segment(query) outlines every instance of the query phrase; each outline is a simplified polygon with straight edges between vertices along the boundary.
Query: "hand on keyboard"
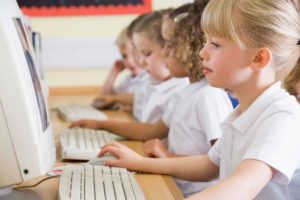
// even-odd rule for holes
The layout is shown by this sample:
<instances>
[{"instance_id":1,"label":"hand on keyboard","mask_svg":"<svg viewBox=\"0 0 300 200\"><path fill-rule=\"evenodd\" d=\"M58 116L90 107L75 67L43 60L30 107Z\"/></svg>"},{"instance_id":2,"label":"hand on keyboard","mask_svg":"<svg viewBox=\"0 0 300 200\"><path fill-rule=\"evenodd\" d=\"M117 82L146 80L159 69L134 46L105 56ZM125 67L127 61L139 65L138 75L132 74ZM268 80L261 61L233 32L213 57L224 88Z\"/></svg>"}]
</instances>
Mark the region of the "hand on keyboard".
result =
<instances>
[{"instance_id":1,"label":"hand on keyboard","mask_svg":"<svg viewBox=\"0 0 300 200\"><path fill-rule=\"evenodd\" d=\"M107 154L101 157L95 157L91 159L87 162L87 164L96 165L105 165L107 160L117 160L117 157L114 156L109 154Z\"/></svg>"},{"instance_id":2,"label":"hand on keyboard","mask_svg":"<svg viewBox=\"0 0 300 200\"><path fill-rule=\"evenodd\" d=\"M109 166L116 167L126 168L130 170L139 170L138 168L138 164L140 163L143 158L143 157L127 147L127 146L121 144L116 142L113 142L113 143L103 146L99 154L99 156L102 156L106 154L107 153L109 153L117 157L119 159L115 160L108 160L104 163Z\"/></svg>"},{"instance_id":3,"label":"hand on keyboard","mask_svg":"<svg viewBox=\"0 0 300 200\"><path fill-rule=\"evenodd\" d=\"M70 124L69 127L70 128L80 127L83 128L98 129L102 128L101 127L101 121L95 120L84 119L82 120L76 121Z\"/></svg>"}]
</instances>

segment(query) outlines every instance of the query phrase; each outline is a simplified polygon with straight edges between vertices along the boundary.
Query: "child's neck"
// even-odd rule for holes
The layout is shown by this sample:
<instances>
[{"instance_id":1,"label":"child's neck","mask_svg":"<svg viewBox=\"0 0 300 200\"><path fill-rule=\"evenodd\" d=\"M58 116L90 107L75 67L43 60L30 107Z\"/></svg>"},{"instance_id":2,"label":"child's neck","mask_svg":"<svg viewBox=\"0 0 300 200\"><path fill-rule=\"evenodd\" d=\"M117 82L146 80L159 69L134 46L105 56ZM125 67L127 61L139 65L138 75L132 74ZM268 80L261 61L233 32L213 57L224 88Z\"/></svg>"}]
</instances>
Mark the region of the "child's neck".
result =
<instances>
[{"instance_id":1,"label":"child's neck","mask_svg":"<svg viewBox=\"0 0 300 200\"><path fill-rule=\"evenodd\" d=\"M163 79L162 79L161 83L162 82L166 81L172 78L172 75L169 75Z\"/></svg>"},{"instance_id":2,"label":"child's neck","mask_svg":"<svg viewBox=\"0 0 300 200\"><path fill-rule=\"evenodd\" d=\"M235 89L234 91L239 101L239 105L240 111L241 113L245 112L258 97L275 82L275 80L273 81L269 81L265 83L261 84L255 83L251 84L247 84L245 85Z\"/></svg>"}]
</instances>

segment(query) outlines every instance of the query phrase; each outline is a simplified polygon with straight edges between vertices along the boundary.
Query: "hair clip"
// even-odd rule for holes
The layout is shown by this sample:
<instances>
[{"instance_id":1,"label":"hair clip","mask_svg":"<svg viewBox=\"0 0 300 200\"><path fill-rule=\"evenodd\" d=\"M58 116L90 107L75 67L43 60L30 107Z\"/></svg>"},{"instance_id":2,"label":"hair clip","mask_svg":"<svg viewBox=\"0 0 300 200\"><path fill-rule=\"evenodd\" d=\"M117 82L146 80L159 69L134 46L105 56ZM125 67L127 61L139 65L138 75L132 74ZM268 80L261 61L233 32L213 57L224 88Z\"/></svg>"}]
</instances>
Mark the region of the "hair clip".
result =
<instances>
[{"instance_id":1,"label":"hair clip","mask_svg":"<svg viewBox=\"0 0 300 200\"><path fill-rule=\"evenodd\" d=\"M178 15L174 18L174 22L178 22L182 19L188 16L189 13L187 12L183 13L182 13Z\"/></svg>"},{"instance_id":2,"label":"hair clip","mask_svg":"<svg viewBox=\"0 0 300 200\"><path fill-rule=\"evenodd\" d=\"M297 43L297 45L300 45L300 38Z\"/></svg>"}]
</instances>

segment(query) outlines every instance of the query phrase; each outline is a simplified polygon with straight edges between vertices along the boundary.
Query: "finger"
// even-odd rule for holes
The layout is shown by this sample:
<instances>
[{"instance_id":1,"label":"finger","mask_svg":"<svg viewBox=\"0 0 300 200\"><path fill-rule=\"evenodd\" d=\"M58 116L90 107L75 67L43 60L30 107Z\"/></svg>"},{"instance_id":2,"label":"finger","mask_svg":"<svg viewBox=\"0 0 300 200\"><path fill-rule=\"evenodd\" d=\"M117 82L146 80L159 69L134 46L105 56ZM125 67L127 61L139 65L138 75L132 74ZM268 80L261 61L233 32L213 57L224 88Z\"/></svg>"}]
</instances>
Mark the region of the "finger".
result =
<instances>
[{"instance_id":1,"label":"finger","mask_svg":"<svg viewBox=\"0 0 300 200\"><path fill-rule=\"evenodd\" d=\"M105 166L116 167L122 167L122 165L121 165L119 160L106 160L104 163Z\"/></svg>"},{"instance_id":2,"label":"finger","mask_svg":"<svg viewBox=\"0 0 300 200\"><path fill-rule=\"evenodd\" d=\"M99 154L99 157L103 156L107 153L109 153L119 158L120 157L120 153L119 148L114 146L109 145L105 145L107 146L104 146L101 150Z\"/></svg>"},{"instance_id":3,"label":"finger","mask_svg":"<svg viewBox=\"0 0 300 200\"><path fill-rule=\"evenodd\" d=\"M109 145L121 148L126 147L126 146L118 142L113 142L109 144Z\"/></svg>"},{"instance_id":4,"label":"finger","mask_svg":"<svg viewBox=\"0 0 300 200\"><path fill-rule=\"evenodd\" d=\"M80 127L82 123L82 121L80 120L78 121L76 121L70 124L69 127L70 128L78 127L79 126Z\"/></svg>"}]
</instances>

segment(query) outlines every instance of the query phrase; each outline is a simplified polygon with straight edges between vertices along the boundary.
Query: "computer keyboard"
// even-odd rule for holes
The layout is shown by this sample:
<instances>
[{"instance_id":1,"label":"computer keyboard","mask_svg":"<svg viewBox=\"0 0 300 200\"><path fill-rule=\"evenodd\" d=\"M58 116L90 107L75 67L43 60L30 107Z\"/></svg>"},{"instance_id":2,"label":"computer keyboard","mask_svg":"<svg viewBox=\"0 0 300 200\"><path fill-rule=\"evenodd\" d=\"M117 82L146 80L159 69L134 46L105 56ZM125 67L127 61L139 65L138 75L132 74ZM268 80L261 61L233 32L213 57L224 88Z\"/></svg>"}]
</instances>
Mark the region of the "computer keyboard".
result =
<instances>
[{"instance_id":1,"label":"computer keyboard","mask_svg":"<svg viewBox=\"0 0 300 200\"><path fill-rule=\"evenodd\" d=\"M102 120L106 120L107 118L107 116L102 112L91 106L83 105L64 105L66 106L61 106L58 108L58 112L60 117L67 121L72 122L82 119L87 119Z\"/></svg>"},{"instance_id":2,"label":"computer keyboard","mask_svg":"<svg viewBox=\"0 0 300 200\"><path fill-rule=\"evenodd\" d=\"M62 159L85 160L89 160L92 158L97 156L99 152L101 147L114 141L115 141L113 134L106 131L100 130L96 130L81 128L77 128L73 129L64 129L60 135L61 152Z\"/></svg>"},{"instance_id":3,"label":"computer keyboard","mask_svg":"<svg viewBox=\"0 0 300 200\"><path fill-rule=\"evenodd\" d=\"M60 178L59 187L59 199L62 200L118 200L145 200L143 192L135 179L133 175L123 168L118 168L102 166L95 166L86 164L88 165L73 165L65 167L63 173Z\"/></svg>"}]
</instances>

